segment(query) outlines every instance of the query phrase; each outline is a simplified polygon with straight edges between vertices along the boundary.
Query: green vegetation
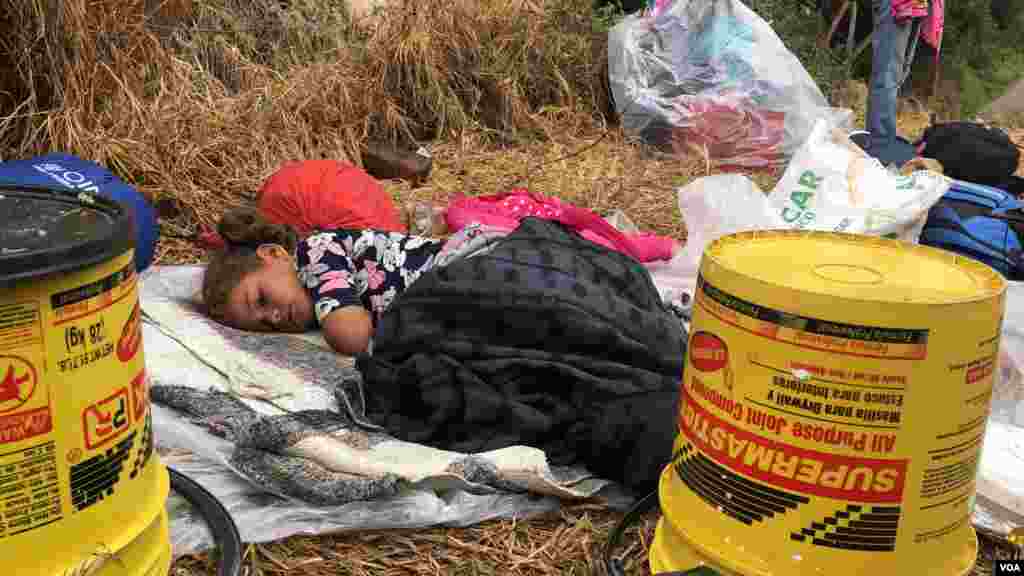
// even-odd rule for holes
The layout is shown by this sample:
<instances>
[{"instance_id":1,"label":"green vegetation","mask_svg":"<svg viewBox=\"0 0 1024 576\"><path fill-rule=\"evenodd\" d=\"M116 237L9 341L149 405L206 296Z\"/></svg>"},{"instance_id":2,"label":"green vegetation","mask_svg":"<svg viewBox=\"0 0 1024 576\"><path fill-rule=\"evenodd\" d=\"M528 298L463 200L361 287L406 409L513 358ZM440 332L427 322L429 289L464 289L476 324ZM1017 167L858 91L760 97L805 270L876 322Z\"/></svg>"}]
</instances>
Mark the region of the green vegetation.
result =
<instances>
[{"instance_id":1,"label":"green vegetation","mask_svg":"<svg viewBox=\"0 0 1024 576\"><path fill-rule=\"evenodd\" d=\"M815 6L813 0L747 0L743 2L770 24L789 50L793 52L816 81L827 98L832 99L834 89L838 88L846 73L839 54L835 52L820 49L817 44L817 36L824 26Z\"/></svg>"},{"instance_id":2,"label":"green vegetation","mask_svg":"<svg viewBox=\"0 0 1024 576\"><path fill-rule=\"evenodd\" d=\"M944 36L944 74L960 82L961 113L966 117L981 110L990 102L1001 95L1012 82L1024 77L1024 43L1021 39L1020 31L1024 26L1024 0L1000 0L998 14L994 17L989 7L993 0L958 0L946 3L946 24Z\"/></svg>"}]
</instances>

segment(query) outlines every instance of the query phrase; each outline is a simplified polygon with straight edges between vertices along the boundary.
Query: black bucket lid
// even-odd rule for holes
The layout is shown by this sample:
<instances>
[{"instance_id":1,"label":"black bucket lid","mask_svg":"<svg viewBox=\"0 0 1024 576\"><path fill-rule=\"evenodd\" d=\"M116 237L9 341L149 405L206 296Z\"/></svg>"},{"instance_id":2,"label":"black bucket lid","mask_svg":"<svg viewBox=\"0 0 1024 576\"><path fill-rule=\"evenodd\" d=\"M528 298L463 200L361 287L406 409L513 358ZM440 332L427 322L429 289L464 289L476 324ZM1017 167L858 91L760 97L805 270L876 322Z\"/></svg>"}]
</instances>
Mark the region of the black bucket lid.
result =
<instances>
[{"instance_id":1,"label":"black bucket lid","mask_svg":"<svg viewBox=\"0 0 1024 576\"><path fill-rule=\"evenodd\" d=\"M124 253L134 247L134 236L131 218L127 210L118 203L107 198L84 192L36 187L12 186L0 186L0 283L76 270L106 261Z\"/></svg>"}]
</instances>

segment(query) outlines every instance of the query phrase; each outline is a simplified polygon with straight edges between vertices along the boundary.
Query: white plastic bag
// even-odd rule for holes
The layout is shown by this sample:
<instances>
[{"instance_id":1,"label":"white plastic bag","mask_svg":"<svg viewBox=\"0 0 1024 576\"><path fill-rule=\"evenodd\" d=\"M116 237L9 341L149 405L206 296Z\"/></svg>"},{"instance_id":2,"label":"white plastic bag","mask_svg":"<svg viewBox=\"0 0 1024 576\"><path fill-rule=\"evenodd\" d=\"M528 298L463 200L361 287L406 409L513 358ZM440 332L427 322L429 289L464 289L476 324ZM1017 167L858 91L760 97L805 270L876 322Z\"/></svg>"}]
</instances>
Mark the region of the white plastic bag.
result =
<instances>
[{"instance_id":1,"label":"white plastic bag","mask_svg":"<svg viewBox=\"0 0 1024 576\"><path fill-rule=\"evenodd\" d=\"M800 229L844 232L889 237L916 243L930 209L949 188L950 180L935 172L919 171L907 176L888 171L849 140L843 119L834 116L817 121L806 142L797 152L774 190L767 196L747 177L735 174L722 174L697 179L678 191L679 208L687 227L687 242L671 262L647 265L665 301L676 301L684 291L692 294L701 257L708 244L721 236L744 231L774 229Z\"/></svg>"},{"instance_id":2,"label":"white plastic bag","mask_svg":"<svg viewBox=\"0 0 1024 576\"><path fill-rule=\"evenodd\" d=\"M781 223L776 217L762 190L747 177L737 174L720 174L697 179L678 191L678 205L687 227L687 240L683 247L671 261L650 263L646 265L657 288L666 302L678 301L683 293L694 294L700 259L706 246L717 238L737 232L781 227Z\"/></svg>"},{"instance_id":3,"label":"white plastic bag","mask_svg":"<svg viewBox=\"0 0 1024 576\"><path fill-rule=\"evenodd\" d=\"M917 171L906 177L889 171L850 141L845 129L822 119L817 121L807 140L794 156L780 181L768 197L774 212L784 228L837 231L889 237L915 243L924 225L929 210L949 188L949 179L935 172Z\"/></svg>"},{"instance_id":4,"label":"white plastic bag","mask_svg":"<svg viewBox=\"0 0 1024 576\"><path fill-rule=\"evenodd\" d=\"M788 50L769 24L739 0L658 0L652 10L627 16L608 33L609 81L616 109L627 131L654 145L682 152L699 151L716 164L753 167L782 165L806 138L815 119L833 113L822 92L795 55Z\"/></svg>"}]
</instances>

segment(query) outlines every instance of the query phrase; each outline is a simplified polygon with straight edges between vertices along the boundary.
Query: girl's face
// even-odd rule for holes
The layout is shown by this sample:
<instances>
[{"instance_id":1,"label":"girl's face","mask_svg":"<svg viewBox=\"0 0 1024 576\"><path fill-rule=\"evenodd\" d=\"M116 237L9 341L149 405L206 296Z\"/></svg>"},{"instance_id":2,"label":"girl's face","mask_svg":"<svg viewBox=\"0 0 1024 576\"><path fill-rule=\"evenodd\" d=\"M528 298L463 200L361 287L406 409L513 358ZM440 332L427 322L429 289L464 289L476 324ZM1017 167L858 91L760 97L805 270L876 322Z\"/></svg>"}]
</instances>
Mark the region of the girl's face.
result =
<instances>
[{"instance_id":1,"label":"girl's face","mask_svg":"<svg viewBox=\"0 0 1024 576\"><path fill-rule=\"evenodd\" d=\"M245 275L230 294L225 311L224 319L229 325L243 330L266 332L304 332L315 327L312 297L300 283L290 255L283 247L276 245L263 245L256 251L263 263L261 267Z\"/></svg>"}]
</instances>

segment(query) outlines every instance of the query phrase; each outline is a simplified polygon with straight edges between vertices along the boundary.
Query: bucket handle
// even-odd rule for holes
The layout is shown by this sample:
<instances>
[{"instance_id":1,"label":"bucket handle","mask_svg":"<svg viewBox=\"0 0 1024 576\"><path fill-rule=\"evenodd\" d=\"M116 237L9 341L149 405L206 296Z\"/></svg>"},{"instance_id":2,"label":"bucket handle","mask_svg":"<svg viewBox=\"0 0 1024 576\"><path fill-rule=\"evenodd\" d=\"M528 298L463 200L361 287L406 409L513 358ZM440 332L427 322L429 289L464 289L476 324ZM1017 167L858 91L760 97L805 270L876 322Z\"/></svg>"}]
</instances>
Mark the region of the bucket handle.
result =
<instances>
[{"instance_id":1,"label":"bucket handle","mask_svg":"<svg viewBox=\"0 0 1024 576\"><path fill-rule=\"evenodd\" d=\"M634 504L612 531L606 544L603 556L603 562L607 576L625 576L624 566L621 560L612 556L614 549L618 547L626 529L640 520L643 515L657 506L659 502L657 489L646 495ZM706 567L700 567L684 571L660 572L652 576L718 576L715 572Z\"/></svg>"}]
</instances>

